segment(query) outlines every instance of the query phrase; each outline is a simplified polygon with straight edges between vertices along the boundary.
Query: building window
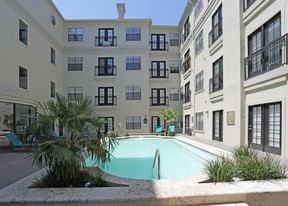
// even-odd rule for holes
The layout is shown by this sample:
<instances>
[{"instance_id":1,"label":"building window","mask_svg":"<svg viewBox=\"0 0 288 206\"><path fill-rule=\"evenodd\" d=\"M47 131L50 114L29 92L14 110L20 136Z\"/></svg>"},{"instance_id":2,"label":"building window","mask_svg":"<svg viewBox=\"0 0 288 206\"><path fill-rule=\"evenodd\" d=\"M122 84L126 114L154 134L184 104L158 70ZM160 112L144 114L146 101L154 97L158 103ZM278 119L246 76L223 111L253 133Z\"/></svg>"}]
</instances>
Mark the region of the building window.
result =
<instances>
[{"instance_id":1,"label":"building window","mask_svg":"<svg viewBox=\"0 0 288 206\"><path fill-rule=\"evenodd\" d=\"M184 99L184 103L191 102L191 93L190 86L190 82L189 82L185 84L185 90Z\"/></svg>"},{"instance_id":2,"label":"building window","mask_svg":"<svg viewBox=\"0 0 288 206\"><path fill-rule=\"evenodd\" d=\"M152 34L151 37L151 50L166 50L166 45L165 34Z\"/></svg>"},{"instance_id":3,"label":"building window","mask_svg":"<svg viewBox=\"0 0 288 206\"><path fill-rule=\"evenodd\" d=\"M141 129L141 116L126 116L126 130L132 130Z\"/></svg>"},{"instance_id":4,"label":"building window","mask_svg":"<svg viewBox=\"0 0 288 206\"><path fill-rule=\"evenodd\" d=\"M128 56L130 57L126 57L126 70L141 70L141 56Z\"/></svg>"},{"instance_id":5,"label":"building window","mask_svg":"<svg viewBox=\"0 0 288 206\"><path fill-rule=\"evenodd\" d=\"M204 83L203 74L203 70L197 74L196 77L196 87L195 85L196 89L196 92L198 92L204 89Z\"/></svg>"},{"instance_id":6,"label":"building window","mask_svg":"<svg viewBox=\"0 0 288 206\"><path fill-rule=\"evenodd\" d=\"M201 30L199 34L196 36L195 45L195 55L197 55L203 48L203 30Z\"/></svg>"},{"instance_id":7,"label":"building window","mask_svg":"<svg viewBox=\"0 0 288 206\"><path fill-rule=\"evenodd\" d=\"M222 26L222 5L220 5L216 12L213 14L212 19L212 29L210 33L209 34L209 46L210 46L221 36L222 36L223 31Z\"/></svg>"},{"instance_id":8,"label":"building window","mask_svg":"<svg viewBox=\"0 0 288 206\"><path fill-rule=\"evenodd\" d=\"M55 65L56 63L56 55L55 48L54 50L51 46L50 53L50 62Z\"/></svg>"},{"instance_id":9,"label":"building window","mask_svg":"<svg viewBox=\"0 0 288 206\"><path fill-rule=\"evenodd\" d=\"M245 0L243 1L244 3L244 11L248 9L256 0Z\"/></svg>"},{"instance_id":10,"label":"building window","mask_svg":"<svg viewBox=\"0 0 288 206\"><path fill-rule=\"evenodd\" d=\"M211 78L209 82L210 84L210 93L212 93L223 89L223 56L213 63L213 69L212 73L213 77Z\"/></svg>"},{"instance_id":11,"label":"building window","mask_svg":"<svg viewBox=\"0 0 288 206\"><path fill-rule=\"evenodd\" d=\"M28 70L22 67L19 67L19 87L23 89L28 89Z\"/></svg>"},{"instance_id":12,"label":"building window","mask_svg":"<svg viewBox=\"0 0 288 206\"><path fill-rule=\"evenodd\" d=\"M26 45L28 44L28 27L23 21L19 19L19 40Z\"/></svg>"},{"instance_id":13,"label":"building window","mask_svg":"<svg viewBox=\"0 0 288 206\"><path fill-rule=\"evenodd\" d=\"M252 106L249 107L248 133L249 143L254 148L267 152L271 152L277 154L281 154L281 129L282 121L281 123L282 115L281 101L276 103L272 103Z\"/></svg>"},{"instance_id":14,"label":"building window","mask_svg":"<svg viewBox=\"0 0 288 206\"><path fill-rule=\"evenodd\" d=\"M68 57L68 71L83 71L83 57Z\"/></svg>"},{"instance_id":15,"label":"building window","mask_svg":"<svg viewBox=\"0 0 288 206\"><path fill-rule=\"evenodd\" d=\"M72 101L81 100L83 99L83 87L68 87L68 101Z\"/></svg>"},{"instance_id":16,"label":"building window","mask_svg":"<svg viewBox=\"0 0 288 206\"><path fill-rule=\"evenodd\" d=\"M98 103L99 107L101 105L116 105L116 100L114 94L114 88L112 87L99 87L98 90Z\"/></svg>"},{"instance_id":17,"label":"building window","mask_svg":"<svg viewBox=\"0 0 288 206\"><path fill-rule=\"evenodd\" d=\"M192 135L192 129L190 127L190 115L185 115L185 134L190 135Z\"/></svg>"},{"instance_id":18,"label":"building window","mask_svg":"<svg viewBox=\"0 0 288 206\"><path fill-rule=\"evenodd\" d=\"M141 100L141 87L139 86L126 86L126 100Z\"/></svg>"},{"instance_id":19,"label":"building window","mask_svg":"<svg viewBox=\"0 0 288 206\"><path fill-rule=\"evenodd\" d=\"M170 46L179 46L179 34L177 33L170 33L169 36L170 42Z\"/></svg>"},{"instance_id":20,"label":"building window","mask_svg":"<svg viewBox=\"0 0 288 206\"><path fill-rule=\"evenodd\" d=\"M269 21L259 28L248 37L248 56L245 60L245 67L246 65L245 74L245 79L260 75L261 74L279 67L286 63L287 65L287 59L284 54L282 54L287 47L287 39L285 35L281 38L281 16L279 12L278 14L271 19Z\"/></svg>"},{"instance_id":21,"label":"building window","mask_svg":"<svg viewBox=\"0 0 288 206\"><path fill-rule=\"evenodd\" d=\"M197 0L194 5L194 19L196 20L200 13L203 7L202 0Z\"/></svg>"},{"instance_id":22,"label":"building window","mask_svg":"<svg viewBox=\"0 0 288 206\"><path fill-rule=\"evenodd\" d=\"M170 66L170 73L179 73L180 64L179 60L172 60L169 62Z\"/></svg>"},{"instance_id":23,"label":"building window","mask_svg":"<svg viewBox=\"0 0 288 206\"><path fill-rule=\"evenodd\" d=\"M126 41L141 41L141 27L127 27L126 30Z\"/></svg>"},{"instance_id":24,"label":"building window","mask_svg":"<svg viewBox=\"0 0 288 206\"><path fill-rule=\"evenodd\" d=\"M151 91L152 95L151 100L151 105L168 105L168 100L166 96L166 89L152 89Z\"/></svg>"},{"instance_id":25,"label":"building window","mask_svg":"<svg viewBox=\"0 0 288 206\"><path fill-rule=\"evenodd\" d=\"M98 70L96 74L98 76L111 76L115 74L116 74L116 66L114 66L114 58L112 57L108 57L104 58L98 58ZM96 68L97 70L97 67Z\"/></svg>"},{"instance_id":26,"label":"building window","mask_svg":"<svg viewBox=\"0 0 288 206\"><path fill-rule=\"evenodd\" d=\"M203 112L198 112L200 113L196 113L196 130L200 130L203 131L204 125L203 116Z\"/></svg>"},{"instance_id":27,"label":"building window","mask_svg":"<svg viewBox=\"0 0 288 206\"><path fill-rule=\"evenodd\" d=\"M190 48L186 53L185 52L184 59L182 65L183 69L183 73L187 72L186 71L190 69L191 65Z\"/></svg>"},{"instance_id":28,"label":"building window","mask_svg":"<svg viewBox=\"0 0 288 206\"><path fill-rule=\"evenodd\" d=\"M150 77L153 78L166 78L168 76L167 72L168 70L166 68L166 62L164 61L152 61L151 64L151 72Z\"/></svg>"},{"instance_id":29,"label":"building window","mask_svg":"<svg viewBox=\"0 0 288 206\"><path fill-rule=\"evenodd\" d=\"M179 88L171 88L169 89L170 97L170 101L179 101Z\"/></svg>"},{"instance_id":30,"label":"building window","mask_svg":"<svg viewBox=\"0 0 288 206\"><path fill-rule=\"evenodd\" d=\"M181 41L183 45L189 35L190 33L190 24L189 17L188 17L184 24L182 31L182 34Z\"/></svg>"},{"instance_id":31,"label":"building window","mask_svg":"<svg viewBox=\"0 0 288 206\"><path fill-rule=\"evenodd\" d=\"M213 114L213 138L211 139L221 142L223 142L223 110L218 110L220 111L214 111Z\"/></svg>"},{"instance_id":32,"label":"building window","mask_svg":"<svg viewBox=\"0 0 288 206\"><path fill-rule=\"evenodd\" d=\"M82 42L83 40L83 28L68 28L68 41L78 41Z\"/></svg>"},{"instance_id":33,"label":"building window","mask_svg":"<svg viewBox=\"0 0 288 206\"><path fill-rule=\"evenodd\" d=\"M116 46L116 37L114 35L114 29L112 28L100 28L98 31L99 36L97 37L96 38L96 46Z\"/></svg>"},{"instance_id":34,"label":"building window","mask_svg":"<svg viewBox=\"0 0 288 206\"><path fill-rule=\"evenodd\" d=\"M50 96L53 98L55 98L56 91L56 87L54 82L51 81L50 84Z\"/></svg>"}]
</instances>

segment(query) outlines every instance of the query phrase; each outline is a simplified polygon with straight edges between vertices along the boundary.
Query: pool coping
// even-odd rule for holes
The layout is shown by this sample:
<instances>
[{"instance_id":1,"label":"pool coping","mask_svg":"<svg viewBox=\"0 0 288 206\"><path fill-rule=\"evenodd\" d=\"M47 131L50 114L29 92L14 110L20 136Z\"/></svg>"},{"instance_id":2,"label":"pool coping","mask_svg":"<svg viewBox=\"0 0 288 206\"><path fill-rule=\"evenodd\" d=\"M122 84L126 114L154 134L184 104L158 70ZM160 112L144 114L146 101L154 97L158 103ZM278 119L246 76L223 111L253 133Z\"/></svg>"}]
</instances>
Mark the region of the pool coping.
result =
<instances>
[{"instance_id":1,"label":"pool coping","mask_svg":"<svg viewBox=\"0 0 288 206\"><path fill-rule=\"evenodd\" d=\"M36 205L96 205L123 205L127 206L148 205L198 205L228 203L247 203L250 205L272 205L277 206L288 205L288 179L281 180L259 181L243 181L228 183L198 183L208 178L204 174L181 179L159 180L135 180L117 177L105 174L105 179L114 183L127 186L96 188L46 188L42 189L36 188L29 188L35 178L42 176L43 169L7 187L0 190L0 205L27 205L31 204ZM187 143L193 143L194 146L209 150L214 150L220 155L230 154L230 152L178 136L176 138Z\"/></svg>"}]
</instances>

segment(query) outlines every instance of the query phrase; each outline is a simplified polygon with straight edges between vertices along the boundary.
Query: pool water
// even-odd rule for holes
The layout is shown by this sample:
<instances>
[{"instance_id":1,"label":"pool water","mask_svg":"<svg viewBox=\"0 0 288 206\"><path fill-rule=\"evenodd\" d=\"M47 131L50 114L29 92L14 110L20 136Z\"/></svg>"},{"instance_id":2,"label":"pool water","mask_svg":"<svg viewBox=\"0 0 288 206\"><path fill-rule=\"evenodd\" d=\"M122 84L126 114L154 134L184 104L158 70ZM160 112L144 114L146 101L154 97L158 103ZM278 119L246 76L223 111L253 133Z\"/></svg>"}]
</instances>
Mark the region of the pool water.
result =
<instances>
[{"instance_id":1,"label":"pool water","mask_svg":"<svg viewBox=\"0 0 288 206\"><path fill-rule=\"evenodd\" d=\"M161 179L168 179L181 178L201 174L205 161L208 160L215 159L216 155L203 150L175 139L169 138L133 138L129 139L119 140L112 154L111 161L101 168L103 170L107 173L116 176L127 178L151 180L158 179L158 174L157 159L153 170L152 167L156 150L160 149L160 155ZM86 166L97 166L96 162L89 157L86 161Z\"/></svg>"}]
</instances>

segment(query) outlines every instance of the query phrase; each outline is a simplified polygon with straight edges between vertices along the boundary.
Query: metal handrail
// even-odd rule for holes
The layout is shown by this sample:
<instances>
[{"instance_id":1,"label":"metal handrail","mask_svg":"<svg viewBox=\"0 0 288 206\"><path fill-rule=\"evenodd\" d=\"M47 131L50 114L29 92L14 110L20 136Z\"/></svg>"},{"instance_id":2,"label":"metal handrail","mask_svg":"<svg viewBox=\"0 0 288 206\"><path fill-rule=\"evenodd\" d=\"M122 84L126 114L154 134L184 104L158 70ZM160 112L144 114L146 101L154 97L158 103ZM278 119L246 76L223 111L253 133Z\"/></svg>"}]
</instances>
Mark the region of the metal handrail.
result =
<instances>
[{"instance_id":1,"label":"metal handrail","mask_svg":"<svg viewBox=\"0 0 288 206\"><path fill-rule=\"evenodd\" d=\"M160 179L160 173L161 175L160 168L160 151L158 148L155 153L154 160L152 168L153 169L155 165L156 161L156 156L158 160L158 179Z\"/></svg>"}]
</instances>

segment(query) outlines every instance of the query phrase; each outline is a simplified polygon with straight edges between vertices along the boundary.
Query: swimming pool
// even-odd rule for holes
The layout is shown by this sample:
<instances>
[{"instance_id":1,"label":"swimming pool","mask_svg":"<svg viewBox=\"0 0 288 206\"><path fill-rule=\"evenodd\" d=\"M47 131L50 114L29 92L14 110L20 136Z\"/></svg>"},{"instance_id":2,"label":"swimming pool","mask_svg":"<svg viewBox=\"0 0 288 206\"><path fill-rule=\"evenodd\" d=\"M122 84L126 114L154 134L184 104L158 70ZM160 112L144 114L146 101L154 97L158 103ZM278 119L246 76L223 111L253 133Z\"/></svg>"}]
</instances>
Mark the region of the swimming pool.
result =
<instances>
[{"instance_id":1,"label":"swimming pool","mask_svg":"<svg viewBox=\"0 0 288 206\"><path fill-rule=\"evenodd\" d=\"M112 175L127 178L150 180L158 179L158 167L157 169L158 159L153 170L152 167L156 150L160 149L160 163L161 179L168 179L181 178L201 174L205 161L217 158L213 154L188 144L182 142L173 138L131 138L131 139L118 140L118 145L115 146L115 150L112 153L111 161L101 168L105 172ZM95 162L89 158L86 161L86 166L95 166Z\"/></svg>"}]
</instances>

